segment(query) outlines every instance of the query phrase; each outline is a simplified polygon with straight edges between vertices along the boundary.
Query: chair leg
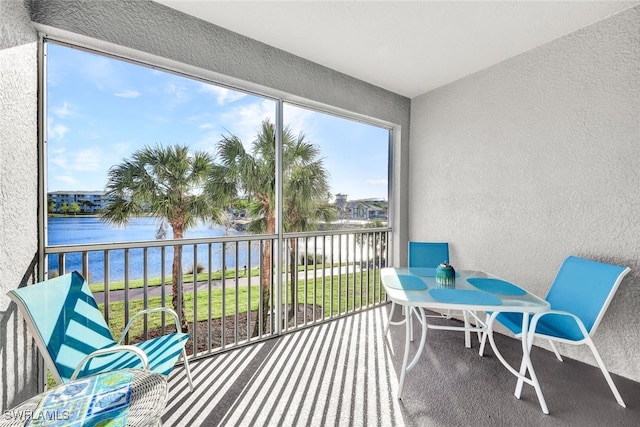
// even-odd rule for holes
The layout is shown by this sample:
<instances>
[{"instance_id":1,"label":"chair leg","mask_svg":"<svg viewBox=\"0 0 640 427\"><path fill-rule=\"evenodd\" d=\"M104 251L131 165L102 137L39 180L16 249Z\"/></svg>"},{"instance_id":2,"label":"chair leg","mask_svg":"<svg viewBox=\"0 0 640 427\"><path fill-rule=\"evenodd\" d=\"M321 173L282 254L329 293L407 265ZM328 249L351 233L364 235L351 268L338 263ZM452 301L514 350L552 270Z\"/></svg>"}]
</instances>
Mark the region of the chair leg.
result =
<instances>
[{"instance_id":1,"label":"chair leg","mask_svg":"<svg viewBox=\"0 0 640 427\"><path fill-rule=\"evenodd\" d=\"M469 318L468 311L464 310L463 313L464 324L465 332L464 330L465 338L465 347L467 348L471 348L471 340L470 335L471 335Z\"/></svg>"},{"instance_id":2,"label":"chair leg","mask_svg":"<svg viewBox=\"0 0 640 427\"><path fill-rule=\"evenodd\" d=\"M478 341L480 342L482 338L481 330L482 329L478 327L478 325L480 321L479 319L476 311L472 311L471 313L474 319L474 321L473 323L476 330Z\"/></svg>"},{"instance_id":3,"label":"chair leg","mask_svg":"<svg viewBox=\"0 0 640 427\"><path fill-rule=\"evenodd\" d=\"M596 349L596 348L591 339L587 335L586 343L591 350L596 360L598 365L602 372L615 398L619 405L626 408L626 406L623 400L608 371L605 366L603 361Z\"/></svg>"},{"instance_id":4,"label":"chair leg","mask_svg":"<svg viewBox=\"0 0 640 427\"><path fill-rule=\"evenodd\" d=\"M548 340L549 344L550 344L552 349L555 354L557 359L562 362L563 360L556 347L553 341L552 340Z\"/></svg>"},{"instance_id":5,"label":"chair leg","mask_svg":"<svg viewBox=\"0 0 640 427\"><path fill-rule=\"evenodd\" d=\"M194 388L189 363L186 352L185 348L183 346L182 353L182 357L184 364L184 366L186 373L191 392L193 392Z\"/></svg>"},{"instance_id":6,"label":"chair leg","mask_svg":"<svg viewBox=\"0 0 640 427\"><path fill-rule=\"evenodd\" d=\"M479 354L482 358L484 352L485 344L486 346L487 334L489 333L488 328L489 327L485 326L485 330L483 331L481 340L480 341L480 345ZM486 314L485 325L488 325L489 320L490 316Z\"/></svg>"}]
</instances>

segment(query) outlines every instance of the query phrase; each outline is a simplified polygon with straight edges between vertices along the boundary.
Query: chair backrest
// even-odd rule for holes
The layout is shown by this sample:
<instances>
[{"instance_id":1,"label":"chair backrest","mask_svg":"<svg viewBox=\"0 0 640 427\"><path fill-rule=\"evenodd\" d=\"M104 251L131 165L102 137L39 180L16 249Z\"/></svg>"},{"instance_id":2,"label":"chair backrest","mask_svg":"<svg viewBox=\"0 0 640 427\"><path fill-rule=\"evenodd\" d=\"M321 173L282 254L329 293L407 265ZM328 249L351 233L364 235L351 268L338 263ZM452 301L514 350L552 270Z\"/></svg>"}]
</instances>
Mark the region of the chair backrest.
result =
<instances>
[{"instance_id":1,"label":"chair backrest","mask_svg":"<svg viewBox=\"0 0 640 427\"><path fill-rule=\"evenodd\" d=\"M52 374L58 383L68 381L77 365L87 355L96 350L116 344L84 278L76 271L39 283L9 291L8 295L18 306L23 315L44 359L53 370Z\"/></svg>"},{"instance_id":2,"label":"chair backrest","mask_svg":"<svg viewBox=\"0 0 640 427\"><path fill-rule=\"evenodd\" d=\"M619 266L573 256L569 256L563 263L545 299L550 303L552 310L560 310L569 312L579 317L590 335L594 333L623 278L631 270L627 267Z\"/></svg>"},{"instance_id":3,"label":"chair backrest","mask_svg":"<svg viewBox=\"0 0 640 427\"><path fill-rule=\"evenodd\" d=\"M416 268L436 268L441 262L449 261L449 248L447 242L424 242L410 241L408 245L408 266Z\"/></svg>"}]
</instances>

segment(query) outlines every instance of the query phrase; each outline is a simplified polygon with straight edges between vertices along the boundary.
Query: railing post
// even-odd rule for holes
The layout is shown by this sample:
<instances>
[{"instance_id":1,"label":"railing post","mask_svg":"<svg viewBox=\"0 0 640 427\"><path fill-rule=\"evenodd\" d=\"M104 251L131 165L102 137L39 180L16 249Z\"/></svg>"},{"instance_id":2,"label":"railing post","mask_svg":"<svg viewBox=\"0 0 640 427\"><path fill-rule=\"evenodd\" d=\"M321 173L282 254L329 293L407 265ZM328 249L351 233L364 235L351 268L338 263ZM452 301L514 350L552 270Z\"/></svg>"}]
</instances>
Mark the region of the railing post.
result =
<instances>
[{"instance_id":1,"label":"railing post","mask_svg":"<svg viewBox=\"0 0 640 427\"><path fill-rule=\"evenodd\" d=\"M143 309L148 309L148 301L149 297L148 292L148 248L143 248ZM145 340L149 339L148 338L148 317L145 313L144 317L143 330Z\"/></svg>"},{"instance_id":2,"label":"railing post","mask_svg":"<svg viewBox=\"0 0 640 427\"><path fill-rule=\"evenodd\" d=\"M128 324L129 320L130 295L129 294L129 248L125 248L124 251L124 325ZM129 332L125 337L125 344L129 344Z\"/></svg>"},{"instance_id":3,"label":"railing post","mask_svg":"<svg viewBox=\"0 0 640 427\"><path fill-rule=\"evenodd\" d=\"M82 254L82 274L85 279L88 283L90 283L91 277L90 278L89 268L88 251L83 251Z\"/></svg>"},{"instance_id":4,"label":"railing post","mask_svg":"<svg viewBox=\"0 0 640 427\"><path fill-rule=\"evenodd\" d=\"M104 261L103 288L104 316L106 321L109 326L110 323L110 294L109 257L110 250L104 250Z\"/></svg>"},{"instance_id":5,"label":"railing post","mask_svg":"<svg viewBox=\"0 0 640 427\"><path fill-rule=\"evenodd\" d=\"M284 131L283 104L283 99L278 99L276 103L276 112L275 125L276 129L275 154L275 193L276 231L277 237L271 246L276 248L272 253L272 263L275 264L275 287L276 291L275 300L275 312L272 304L272 313L275 313L276 334L280 335L283 329L282 314L282 284L283 280L282 273L282 257L284 244L283 225L283 180L282 171L284 170L283 159L283 145L282 136ZM272 335L275 331L271 330Z\"/></svg>"}]
</instances>

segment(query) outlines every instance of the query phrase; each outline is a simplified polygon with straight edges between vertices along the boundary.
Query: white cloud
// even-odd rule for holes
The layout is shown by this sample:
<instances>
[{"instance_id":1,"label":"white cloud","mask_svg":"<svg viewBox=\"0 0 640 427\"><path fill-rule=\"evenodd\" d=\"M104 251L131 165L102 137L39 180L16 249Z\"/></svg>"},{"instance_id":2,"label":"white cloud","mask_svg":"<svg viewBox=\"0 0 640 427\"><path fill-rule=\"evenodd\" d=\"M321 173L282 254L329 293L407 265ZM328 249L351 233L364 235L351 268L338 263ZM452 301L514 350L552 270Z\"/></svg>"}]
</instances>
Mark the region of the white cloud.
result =
<instances>
[{"instance_id":1,"label":"white cloud","mask_svg":"<svg viewBox=\"0 0 640 427\"><path fill-rule=\"evenodd\" d=\"M64 153L64 150L61 150L54 156L50 154L48 159L49 167L49 174L51 175L54 171L52 166L56 166L65 171L67 164L67 157ZM55 176L58 176L57 172Z\"/></svg>"},{"instance_id":2,"label":"white cloud","mask_svg":"<svg viewBox=\"0 0 640 427\"><path fill-rule=\"evenodd\" d=\"M62 147L56 147L55 145L51 145L49 146L48 147L48 152L49 156L58 155L63 155L66 150L66 148Z\"/></svg>"},{"instance_id":3,"label":"white cloud","mask_svg":"<svg viewBox=\"0 0 640 427\"><path fill-rule=\"evenodd\" d=\"M77 179L73 176L69 175L59 175L57 176L56 177L57 181L61 182L65 184L73 187L74 186L78 183Z\"/></svg>"},{"instance_id":4,"label":"white cloud","mask_svg":"<svg viewBox=\"0 0 640 427\"><path fill-rule=\"evenodd\" d=\"M249 149L259 130L261 122L266 119L275 122L275 102L267 99L259 99L259 101L225 110L218 121L223 125L225 136L229 133L238 137L242 140L246 148ZM288 105L285 109L285 126L289 126L296 137L300 131L304 131L308 139L313 136L317 117L313 111ZM221 133L207 136L207 140L214 143L221 139ZM215 129L219 126L211 126Z\"/></svg>"},{"instance_id":5,"label":"white cloud","mask_svg":"<svg viewBox=\"0 0 640 427\"><path fill-rule=\"evenodd\" d=\"M217 100L218 105L223 105L234 102L247 96L245 93L214 85L210 84L202 83L201 86L201 90L204 92L209 93L215 96Z\"/></svg>"},{"instance_id":6,"label":"white cloud","mask_svg":"<svg viewBox=\"0 0 640 427\"><path fill-rule=\"evenodd\" d=\"M104 157L100 149L87 149L78 151L71 153L70 157L72 158L73 164L71 168L72 170L81 171L98 171L104 168L101 161Z\"/></svg>"},{"instance_id":7,"label":"white cloud","mask_svg":"<svg viewBox=\"0 0 640 427\"><path fill-rule=\"evenodd\" d=\"M132 150L132 144L128 142L117 142L119 143L115 143L112 147L112 153L117 153L117 155L125 154L126 153L130 153Z\"/></svg>"},{"instance_id":8,"label":"white cloud","mask_svg":"<svg viewBox=\"0 0 640 427\"><path fill-rule=\"evenodd\" d=\"M285 105L284 118L285 126L289 126L296 137L300 132L304 132L307 137L312 137L317 127L316 125L318 117L318 113L308 109L290 105ZM317 138L311 138L315 140Z\"/></svg>"},{"instance_id":9,"label":"white cloud","mask_svg":"<svg viewBox=\"0 0 640 427\"><path fill-rule=\"evenodd\" d=\"M181 85L177 85L173 83L170 83L165 86L164 93L169 95L173 95L176 100L183 100L188 99L188 93L187 88Z\"/></svg>"},{"instance_id":10,"label":"white cloud","mask_svg":"<svg viewBox=\"0 0 640 427\"><path fill-rule=\"evenodd\" d=\"M63 149L56 149L55 152L50 151L48 159L48 187L49 191L60 190L82 190L93 191L103 188L108 168L114 163L113 158L119 150L124 149L120 144L115 144L107 150L103 150L96 146L87 147L79 150Z\"/></svg>"},{"instance_id":11,"label":"white cloud","mask_svg":"<svg viewBox=\"0 0 640 427\"><path fill-rule=\"evenodd\" d=\"M217 144L221 139L221 131L216 129L208 132L204 133L201 138L189 146L194 150L204 151L208 153L212 156L215 156Z\"/></svg>"},{"instance_id":12,"label":"white cloud","mask_svg":"<svg viewBox=\"0 0 640 427\"><path fill-rule=\"evenodd\" d=\"M51 120L49 125L48 132L48 138L51 140L62 140L69 130L69 128L61 124L54 124Z\"/></svg>"},{"instance_id":13,"label":"white cloud","mask_svg":"<svg viewBox=\"0 0 640 427\"><path fill-rule=\"evenodd\" d=\"M65 101L62 106L60 106L52 108L52 114L60 118L64 118L76 116L78 114L74 111L73 111L69 104Z\"/></svg>"},{"instance_id":14,"label":"white cloud","mask_svg":"<svg viewBox=\"0 0 640 427\"><path fill-rule=\"evenodd\" d=\"M115 96L123 98L136 98L140 96L140 92L133 90L124 90L126 91L121 91L114 94Z\"/></svg>"},{"instance_id":15,"label":"white cloud","mask_svg":"<svg viewBox=\"0 0 640 427\"><path fill-rule=\"evenodd\" d=\"M252 143L259 130L260 124L262 121L268 118L273 122L275 119L275 102L264 99L263 100L226 111L221 118L221 123L224 123L225 136L228 132L240 138L247 147Z\"/></svg>"},{"instance_id":16,"label":"white cloud","mask_svg":"<svg viewBox=\"0 0 640 427\"><path fill-rule=\"evenodd\" d=\"M370 179L366 182L372 185L377 185L382 186L382 185L386 186L388 182L388 180L386 179Z\"/></svg>"},{"instance_id":17,"label":"white cloud","mask_svg":"<svg viewBox=\"0 0 640 427\"><path fill-rule=\"evenodd\" d=\"M99 173L106 168L102 163L106 156L102 153L100 149L94 148L75 151L70 151L61 149L56 151L53 155L49 154L49 163L58 167L64 171L71 172L94 172Z\"/></svg>"},{"instance_id":18,"label":"white cloud","mask_svg":"<svg viewBox=\"0 0 640 427\"><path fill-rule=\"evenodd\" d=\"M124 85L123 77L119 75L112 59L98 55L81 55L82 63L80 64L82 77L93 84L98 90L113 90Z\"/></svg>"}]
</instances>

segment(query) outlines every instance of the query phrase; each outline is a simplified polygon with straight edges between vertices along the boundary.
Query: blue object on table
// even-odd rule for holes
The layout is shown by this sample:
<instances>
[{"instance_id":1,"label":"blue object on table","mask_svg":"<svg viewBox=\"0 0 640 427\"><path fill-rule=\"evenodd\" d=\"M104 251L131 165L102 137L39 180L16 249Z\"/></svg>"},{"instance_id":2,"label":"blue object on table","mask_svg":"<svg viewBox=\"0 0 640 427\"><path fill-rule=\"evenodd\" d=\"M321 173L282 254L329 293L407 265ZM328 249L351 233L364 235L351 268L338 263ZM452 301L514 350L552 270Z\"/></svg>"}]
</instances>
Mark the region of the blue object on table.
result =
<instances>
[{"instance_id":1,"label":"blue object on table","mask_svg":"<svg viewBox=\"0 0 640 427\"><path fill-rule=\"evenodd\" d=\"M491 293L506 295L525 295L526 291L509 282L503 280L492 278L468 278L467 282L479 289Z\"/></svg>"},{"instance_id":2,"label":"blue object on table","mask_svg":"<svg viewBox=\"0 0 640 427\"><path fill-rule=\"evenodd\" d=\"M456 273L453 267L446 261L442 263L440 263L436 269L436 276L435 278L437 283L443 285L454 285L455 281Z\"/></svg>"},{"instance_id":3,"label":"blue object on table","mask_svg":"<svg viewBox=\"0 0 640 427\"><path fill-rule=\"evenodd\" d=\"M433 299L439 302L457 304L482 305L501 305L502 301L498 298L488 293L480 291L463 289L434 288L429 290L429 293Z\"/></svg>"}]
</instances>

